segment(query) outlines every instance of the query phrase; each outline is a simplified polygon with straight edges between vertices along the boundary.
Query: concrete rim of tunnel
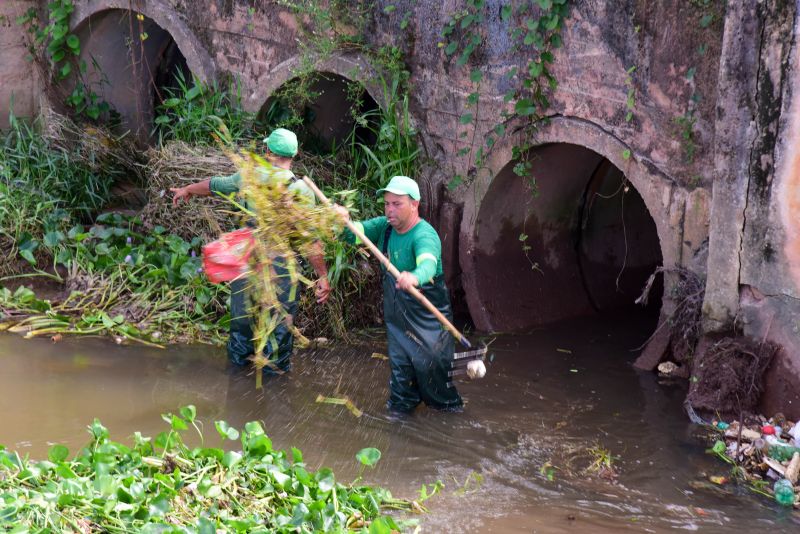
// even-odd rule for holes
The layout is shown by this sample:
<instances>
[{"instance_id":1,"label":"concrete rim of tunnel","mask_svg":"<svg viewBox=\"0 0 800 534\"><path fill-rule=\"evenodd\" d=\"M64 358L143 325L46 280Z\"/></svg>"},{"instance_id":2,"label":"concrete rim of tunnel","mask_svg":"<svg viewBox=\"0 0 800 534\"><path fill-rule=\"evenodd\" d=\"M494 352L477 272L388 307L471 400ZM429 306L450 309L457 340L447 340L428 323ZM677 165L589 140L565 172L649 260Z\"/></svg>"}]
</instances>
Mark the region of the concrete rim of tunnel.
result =
<instances>
[{"instance_id":1,"label":"concrete rim of tunnel","mask_svg":"<svg viewBox=\"0 0 800 534\"><path fill-rule=\"evenodd\" d=\"M670 223L670 212L675 185L650 162L644 162L634 153L626 161L622 152L631 148L593 122L575 117L559 116L552 118L536 132L536 146L558 143L580 145L607 159L621 171L639 193L655 223L664 266L670 267L681 264L681 237L679 228L674 228ZM490 315L482 304L476 281L480 275L476 270L474 252L477 229L476 223L481 206L494 178L512 161L512 150L514 146L527 140L520 131L497 142L494 149L486 160L486 172L480 173L458 197L457 201L463 204L463 213L459 233L459 262L463 275L463 285L470 314L477 328L483 331L494 331L502 325L493 325ZM667 307L668 296L665 290L662 308L662 316Z\"/></svg>"},{"instance_id":2,"label":"concrete rim of tunnel","mask_svg":"<svg viewBox=\"0 0 800 534\"><path fill-rule=\"evenodd\" d=\"M381 107L385 107L385 101L382 88L378 82L379 77L377 72L363 55L352 52L346 53L333 53L328 56L313 61L314 71L318 73L329 73L362 84L371 98ZM297 78L302 63L305 63L300 55L296 55L277 65L269 71L269 76L263 83L259 83L253 93L244 96L243 105L246 110L252 112L259 112L266 102L279 88L292 79Z\"/></svg>"},{"instance_id":3,"label":"concrete rim of tunnel","mask_svg":"<svg viewBox=\"0 0 800 534\"><path fill-rule=\"evenodd\" d=\"M175 42L183 55L190 69L201 81L207 82L214 81L216 74L215 64L207 50L201 45L199 40L192 30L184 22L183 17L164 0L151 0L140 6L135 6L128 0L89 0L82 3L76 3L70 28L74 32L96 14L104 11L117 9L124 10L132 9L151 19L163 29L168 32Z\"/></svg>"}]
</instances>

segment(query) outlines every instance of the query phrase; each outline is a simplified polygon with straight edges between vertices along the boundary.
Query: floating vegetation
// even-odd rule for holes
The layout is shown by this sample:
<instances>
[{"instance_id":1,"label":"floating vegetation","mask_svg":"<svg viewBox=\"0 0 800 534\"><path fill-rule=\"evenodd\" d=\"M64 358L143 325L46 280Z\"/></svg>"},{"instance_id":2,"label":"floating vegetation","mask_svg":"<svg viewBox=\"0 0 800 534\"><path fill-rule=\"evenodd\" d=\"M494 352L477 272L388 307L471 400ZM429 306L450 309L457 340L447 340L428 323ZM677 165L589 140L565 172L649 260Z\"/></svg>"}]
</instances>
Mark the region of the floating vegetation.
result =
<instances>
[{"instance_id":1,"label":"floating vegetation","mask_svg":"<svg viewBox=\"0 0 800 534\"><path fill-rule=\"evenodd\" d=\"M340 483L330 469L310 470L305 463L300 449L292 448L290 452L274 449L260 422L248 422L241 432L220 420L214 425L223 441L240 440L241 450L187 446L181 434L192 425L203 441L194 406L185 406L176 414L162 414L170 429L152 438L135 433L132 447L111 440L107 429L96 419L88 428L92 440L71 459L68 448L60 444L51 447L47 460L35 461L0 446L0 527L9 532L90 532L197 533L234 532L262 533L281 532L335 532L350 531L388 534L416 524L415 520L397 521L381 511L387 509L418 513L426 510L418 502L395 498L385 489L359 484L361 477L349 484ZM363 467L373 467L380 457L380 451L368 447L355 456Z\"/></svg>"},{"instance_id":2,"label":"floating vegetation","mask_svg":"<svg viewBox=\"0 0 800 534\"><path fill-rule=\"evenodd\" d=\"M141 227L141 220L114 214L99 216L94 226L75 225L65 233L57 232L42 244L54 258L54 274L64 285L62 296L52 301L38 299L32 290L24 286L12 291L6 288L0 288L0 321L6 329L29 337L63 335L113 335L118 342L132 341L154 346L167 342L202 342L220 344L225 339L227 287L211 285L201 274L198 239L188 242L174 235L167 235L162 227L145 232Z\"/></svg>"},{"instance_id":3,"label":"floating vegetation","mask_svg":"<svg viewBox=\"0 0 800 534\"><path fill-rule=\"evenodd\" d=\"M320 394L316 398L316 403L322 403L338 405L342 405L346 407L355 417L359 418L364 414L361 410L357 408L349 398L345 397L326 397Z\"/></svg>"},{"instance_id":4,"label":"floating vegetation","mask_svg":"<svg viewBox=\"0 0 800 534\"><path fill-rule=\"evenodd\" d=\"M617 476L616 472L613 465L615 458L611 453L609 449L603 447L598 444L586 450L592 461L586 469L587 472L596 474L602 478L609 480L614 480Z\"/></svg>"},{"instance_id":5,"label":"floating vegetation","mask_svg":"<svg viewBox=\"0 0 800 534\"><path fill-rule=\"evenodd\" d=\"M461 485L454 477L454 481L457 487L454 491L454 494L462 496L468 494L468 493L477 491L482 486L484 479L484 475L471 470Z\"/></svg>"},{"instance_id":6,"label":"floating vegetation","mask_svg":"<svg viewBox=\"0 0 800 534\"><path fill-rule=\"evenodd\" d=\"M560 478L571 478L584 477L588 475L595 476L608 482L616 482L618 475L615 463L620 457L612 455L610 450L599 444L590 445L583 443L573 443L565 442L560 445L551 458L544 462L539 470L539 474L552 483L555 479L558 471Z\"/></svg>"}]
</instances>

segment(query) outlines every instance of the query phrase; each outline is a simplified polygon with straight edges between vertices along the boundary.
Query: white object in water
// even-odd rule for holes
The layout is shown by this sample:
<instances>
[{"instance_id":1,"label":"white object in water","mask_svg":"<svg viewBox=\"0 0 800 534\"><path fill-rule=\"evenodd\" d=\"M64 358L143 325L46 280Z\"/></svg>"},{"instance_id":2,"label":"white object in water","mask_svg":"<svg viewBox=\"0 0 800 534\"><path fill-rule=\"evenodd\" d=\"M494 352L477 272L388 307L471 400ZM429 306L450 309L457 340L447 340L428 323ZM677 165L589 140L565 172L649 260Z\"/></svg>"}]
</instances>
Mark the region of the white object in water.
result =
<instances>
[{"instance_id":1,"label":"white object in water","mask_svg":"<svg viewBox=\"0 0 800 534\"><path fill-rule=\"evenodd\" d=\"M472 360L467 365L467 376L471 379L481 378L485 376L486 372L486 368L482 360Z\"/></svg>"},{"instance_id":2,"label":"white object in water","mask_svg":"<svg viewBox=\"0 0 800 534\"><path fill-rule=\"evenodd\" d=\"M798 421L791 430L789 430L788 434L791 435L794 441L795 446L800 446L800 421Z\"/></svg>"}]
</instances>

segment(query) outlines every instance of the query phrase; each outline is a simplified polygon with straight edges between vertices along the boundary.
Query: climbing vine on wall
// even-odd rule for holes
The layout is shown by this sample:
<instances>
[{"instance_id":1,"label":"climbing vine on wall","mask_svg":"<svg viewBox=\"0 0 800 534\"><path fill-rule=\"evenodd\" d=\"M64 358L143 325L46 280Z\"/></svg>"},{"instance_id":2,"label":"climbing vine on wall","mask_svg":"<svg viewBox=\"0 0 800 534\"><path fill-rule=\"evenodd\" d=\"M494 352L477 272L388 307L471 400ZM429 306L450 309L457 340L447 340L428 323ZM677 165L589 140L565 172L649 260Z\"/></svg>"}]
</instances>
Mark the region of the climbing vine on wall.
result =
<instances>
[{"instance_id":1,"label":"climbing vine on wall","mask_svg":"<svg viewBox=\"0 0 800 534\"><path fill-rule=\"evenodd\" d=\"M79 37L70 32L70 19L74 9L74 3L70 0L54 0L48 4L48 24L41 25L36 8L31 8L17 19L17 24L27 28L30 38L28 46L30 54L29 59L37 62L51 73L55 82L61 82L72 76L76 79L74 88L64 99L65 104L70 107L77 116L84 116L97 121L104 112L109 112L109 105L100 98L92 89L86 78L87 68L86 60L80 59L81 45ZM50 76L44 78L49 81Z\"/></svg>"},{"instance_id":2,"label":"climbing vine on wall","mask_svg":"<svg viewBox=\"0 0 800 534\"><path fill-rule=\"evenodd\" d=\"M333 0L324 4L314 0L279 0L278 3L291 11L296 18L301 36L297 41L301 52L299 64L294 73L298 78L302 78L315 71L319 62L329 58L334 51L357 51L367 56L373 66L382 70L381 74L389 74L405 83L409 75L404 60L404 54L398 46L387 45L375 48L367 45L365 35L369 19L375 15L373 2L360 0ZM399 25L400 31L406 31L410 22L410 11L403 15ZM383 9L383 13L390 14L396 10L396 5L390 4Z\"/></svg>"},{"instance_id":3,"label":"climbing vine on wall","mask_svg":"<svg viewBox=\"0 0 800 534\"><path fill-rule=\"evenodd\" d=\"M511 52L525 61L509 70L504 74L513 85L502 98L507 107L501 114L501 120L476 144L480 115L480 90L485 72L479 68L470 68L470 81L473 88L466 101L466 109L459 119L460 124L466 128L459 133L460 138L469 137L470 127L472 135L468 143L459 152L459 156L467 156L468 165L465 172L455 173L448 185L451 190L470 180L485 166L485 159L498 140L507 135L509 128L524 132L524 140L512 147L512 158L518 161L513 170L517 175L528 178L531 185L535 187L531 163L522 157L533 145L535 131L539 125L544 124L550 107L550 97L558 83L551 69L555 59L554 51L562 46L561 32L570 9L568 0L534 0L522 2L509 2L500 8L500 20L507 25L512 44ZM485 23L489 15L487 0L467 0L465 8L453 14L442 30L442 40L439 44L445 55L456 68L469 67L485 42L487 29Z\"/></svg>"},{"instance_id":4,"label":"climbing vine on wall","mask_svg":"<svg viewBox=\"0 0 800 534\"><path fill-rule=\"evenodd\" d=\"M686 70L685 79L693 88L684 114L674 118L673 122L676 128L676 135L680 141L685 163L690 164L694 162L695 155L697 148L695 136L695 126L697 121L696 112L701 99L701 95L698 90L696 81L697 67L693 65ZM696 13L696 24L702 30L708 30L719 17L719 10L723 8L718 6L719 2L715 0L689 0ZM696 55L690 59L698 62L707 52L707 43L701 43L696 51ZM692 177L692 182L699 182L700 176Z\"/></svg>"}]
</instances>

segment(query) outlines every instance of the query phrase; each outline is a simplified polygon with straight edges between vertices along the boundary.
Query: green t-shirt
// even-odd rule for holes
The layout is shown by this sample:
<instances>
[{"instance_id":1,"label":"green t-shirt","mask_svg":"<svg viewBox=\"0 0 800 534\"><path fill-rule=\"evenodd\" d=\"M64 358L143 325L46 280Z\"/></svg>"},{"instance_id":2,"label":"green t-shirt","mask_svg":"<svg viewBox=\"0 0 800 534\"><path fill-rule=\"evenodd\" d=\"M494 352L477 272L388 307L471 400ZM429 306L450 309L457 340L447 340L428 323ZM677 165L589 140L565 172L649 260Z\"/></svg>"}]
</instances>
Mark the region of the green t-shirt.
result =
<instances>
[{"instance_id":1,"label":"green t-shirt","mask_svg":"<svg viewBox=\"0 0 800 534\"><path fill-rule=\"evenodd\" d=\"M401 272L408 271L415 275L421 285L431 282L433 278L442 275L441 246L440 238L435 230L427 221L420 219L418 223L407 232L400 234L394 229L391 230L387 255L393 265ZM355 223L363 232L379 249L383 251L383 243L388 223L386 216L382 216ZM345 239L351 242L358 242L356 236L348 230L345 235Z\"/></svg>"},{"instance_id":2,"label":"green t-shirt","mask_svg":"<svg viewBox=\"0 0 800 534\"><path fill-rule=\"evenodd\" d=\"M306 200L312 205L316 203L315 195L303 180L294 180L294 175L291 170L285 169L275 168L274 172L268 172L264 169L259 167L257 170L263 183L269 183L273 180L279 180L290 183L287 189L296 193L299 198ZM216 176L211 178L209 185L211 192L224 195L228 195L232 193L238 193L240 190L242 177L239 171L229 176Z\"/></svg>"}]
</instances>

